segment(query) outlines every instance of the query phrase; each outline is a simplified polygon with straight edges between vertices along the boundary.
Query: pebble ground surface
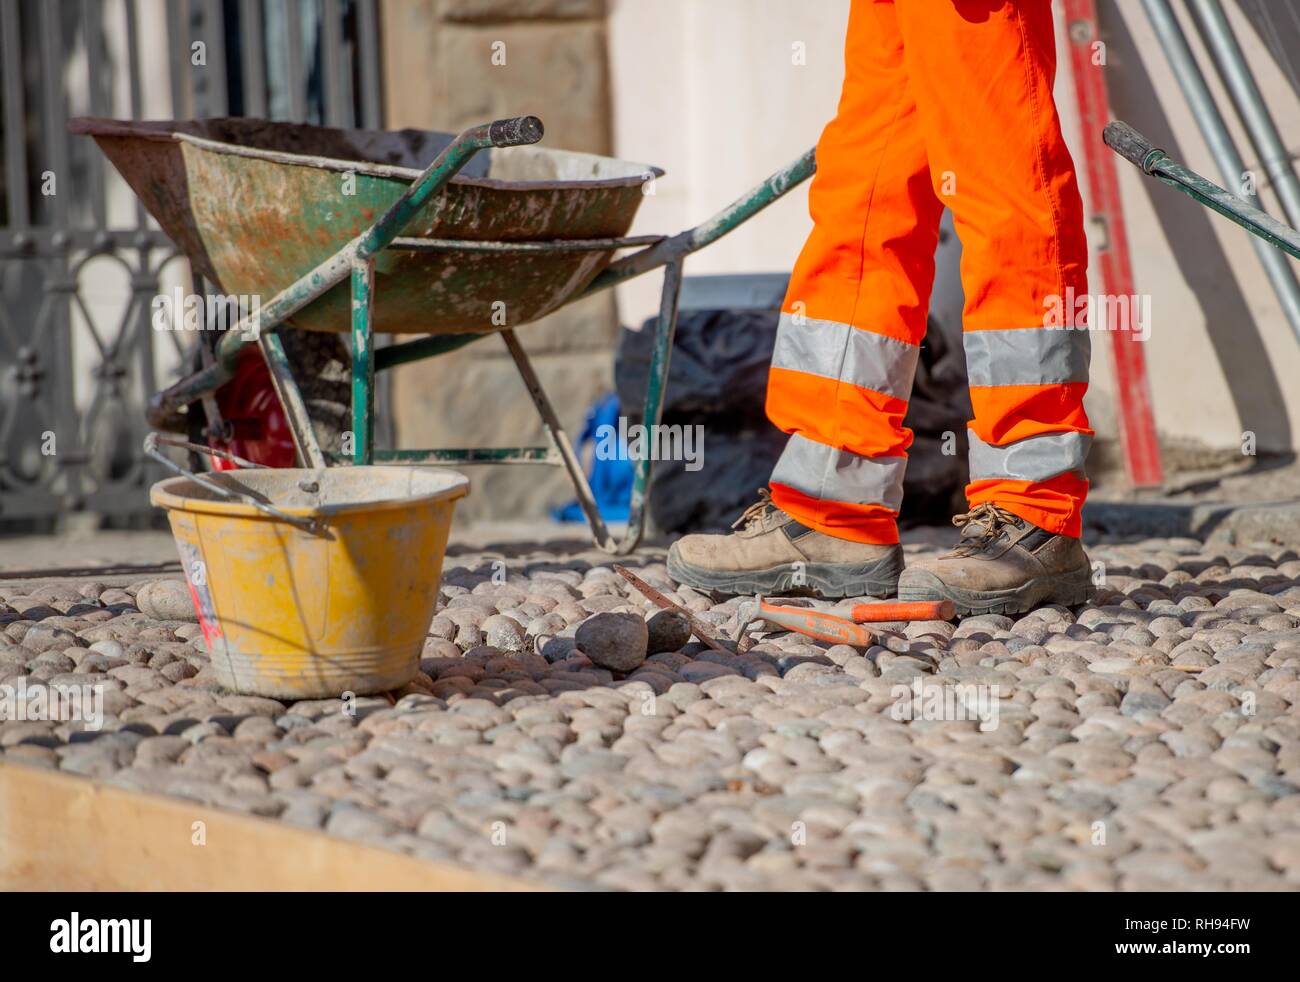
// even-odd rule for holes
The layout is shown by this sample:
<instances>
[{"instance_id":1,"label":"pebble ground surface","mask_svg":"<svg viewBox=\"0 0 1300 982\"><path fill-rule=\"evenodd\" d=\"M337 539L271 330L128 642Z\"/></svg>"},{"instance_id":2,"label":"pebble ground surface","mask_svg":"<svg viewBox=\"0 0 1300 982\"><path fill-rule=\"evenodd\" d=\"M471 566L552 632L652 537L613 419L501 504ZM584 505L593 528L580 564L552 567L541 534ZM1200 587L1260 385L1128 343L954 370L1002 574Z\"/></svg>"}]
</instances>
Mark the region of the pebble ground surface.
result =
<instances>
[{"instance_id":1,"label":"pebble ground surface","mask_svg":"<svg viewBox=\"0 0 1300 982\"><path fill-rule=\"evenodd\" d=\"M0 581L0 682L104 684L106 720L98 733L76 722L0 721L0 760L51 769L275 819L410 853L560 885L619 889L1164 890L1300 889L1300 555L1279 547L1213 548L1190 538L1090 545L1105 581L1094 603L1074 610L1050 606L1015 619L999 616L881 626L878 645L865 651L769 632L742 656L713 652L660 620L648 630L650 655L636 668L639 625L621 618L598 659L625 666L617 671L595 665L574 639L580 625L603 613L653 614L600 554L519 549L450 557L417 680L395 694L358 699L350 716L338 700L291 703L226 693L217 685L180 585ZM720 602L669 581L660 558L630 563L646 579L730 638L739 599ZM998 709L985 723L931 695L982 692ZM896 708L918 685L925 696L914 718Z\"/></svg>"}]
</instances>

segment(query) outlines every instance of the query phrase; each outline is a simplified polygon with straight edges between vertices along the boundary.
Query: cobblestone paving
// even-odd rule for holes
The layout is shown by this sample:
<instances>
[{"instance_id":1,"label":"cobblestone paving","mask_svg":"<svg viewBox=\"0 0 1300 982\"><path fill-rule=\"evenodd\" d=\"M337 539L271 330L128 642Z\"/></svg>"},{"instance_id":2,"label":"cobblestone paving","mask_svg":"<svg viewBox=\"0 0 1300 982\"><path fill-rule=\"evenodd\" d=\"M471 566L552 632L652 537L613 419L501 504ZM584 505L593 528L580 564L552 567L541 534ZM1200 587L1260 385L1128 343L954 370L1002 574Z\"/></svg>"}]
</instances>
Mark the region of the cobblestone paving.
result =
<instances>
[{"instance_id":1,"label":"cobblestone paving","mask_svg":"<svg viewBox=\"0 0 1300 982\"><path fill-rule=\"evenodd\" d=\"M362 698L348 716L339 700L291 703L225 694L214 682L180 585L117 588L81 581L16 589L0 581L0 683L104 683L106 723L98 735L74 723L0 722L1 758L265 816L413 853L561 884L637 889L1298 889L1300 881L1300 556L1277 548L1213 550L1192 539L1091 546L1106 576L1097 602L1077 611L1047 607L1015 620L994 616L883 627L877 648L820 647L795 634L769 634L743 656L725 656L682 640L670 618L650 625L648 659L625 675L592 663L573 638L596 614L652 612L598 556L528 553L451 558L417 682L390 697ZM648 561L640 573L729 636L738 600L720 603L668 581L661 562ZM645 632L623 619L608 638L585 640L596 660L635 664Z\"/></svg>"}]
</instances>

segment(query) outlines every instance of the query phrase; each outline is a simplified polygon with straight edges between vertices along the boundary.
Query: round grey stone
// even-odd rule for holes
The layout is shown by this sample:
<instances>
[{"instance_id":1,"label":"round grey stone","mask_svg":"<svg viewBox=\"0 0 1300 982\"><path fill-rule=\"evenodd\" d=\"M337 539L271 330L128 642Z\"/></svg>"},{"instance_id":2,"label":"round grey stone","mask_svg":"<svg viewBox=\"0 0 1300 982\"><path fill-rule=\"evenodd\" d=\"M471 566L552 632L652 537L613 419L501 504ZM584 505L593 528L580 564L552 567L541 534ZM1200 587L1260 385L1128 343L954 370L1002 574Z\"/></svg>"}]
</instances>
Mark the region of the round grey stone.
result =
<instances>
[{"instance_id":1,"label":"round grey stone","mask_svg":"<svg viewBox=\"0 0 1300 982\"><path fill-rule=\"evenodd\" d=\"M575 634L576 645L595 665L624 673L633 671L646 660L649 635L647 624L640 615L627 613L600 613L580 625Z\"/></svg>"},{"instance_id":2,"label":"round grey stone","mask_svg":"<svg viewBox=\"0 0 1300 982\"><path fill-rule=\"evenodd\" d=\"M125 650L121 642L110 639L106 639L95 642L89 646L89 650L99 653L109 658L121 658Z\"/></svg>"},{"instance_id":3,"label":"round grey stone","mask_svg":"<svg viewBox=\"0 0 1300 982\"><path fill-rule=\"evenodd\" d=\"M523 630L515 620L501 613L488 616L483 622L482 629L485 636L486 644L504 651L516 652L524 650L526 646Z\"/></svg>"},{"instance_id":4,"label":"round grey stone","mask_svg":"<svg viewBox=\"0 0 1300 982\"><path fill-rule=\"evenodd\" d=\"M161 579L146 583L136 595L136 603L141 612L156 620L177 620L197 623L198 619L188 587L182 580Z\"/></svg>"},{"instance_id":5,"label":"round grey stone","mask_svg":"<svg viewBox=\"0 0 1300 982\"><path fill-rule=\"evenodd\" d=\"M662 610L654 614L647 622L648 638L647 653L654 654L678 651L689 642L692 632L689 623L685 617L677 611Z\"/></svg>"}]
</instances>

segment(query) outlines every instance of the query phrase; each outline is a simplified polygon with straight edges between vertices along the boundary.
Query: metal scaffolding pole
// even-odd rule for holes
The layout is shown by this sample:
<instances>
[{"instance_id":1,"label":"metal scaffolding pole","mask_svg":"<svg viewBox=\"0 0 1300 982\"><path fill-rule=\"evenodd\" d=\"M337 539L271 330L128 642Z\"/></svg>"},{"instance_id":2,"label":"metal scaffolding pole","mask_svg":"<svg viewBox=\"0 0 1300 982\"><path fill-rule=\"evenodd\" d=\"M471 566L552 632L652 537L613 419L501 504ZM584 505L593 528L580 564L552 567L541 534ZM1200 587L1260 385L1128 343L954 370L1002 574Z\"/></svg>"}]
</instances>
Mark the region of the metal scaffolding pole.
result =
<instances>
[{"instance_id":1,"label":"metal scaffolding pole","mask_svg":"<svg viewBox=\"0 0 1300 982\"><path fill-rule=\"evenodd\" d=\"M1300 228L1300 182L1292 165L1291 159L1219 0L1188 0L1188 5L1217 70L1232 99L1257 155L1280 201L1285 215L1292 226Z\"/></svg>"},{"instance_id":2,"label":"metal scaffolding pole","mask_svg":"<svg viewBox=\"0 0 1300 982\"><path fill-rule=\"evenodd\" d=\"M1245 166L1209 90L1168 0L1143 0L1143 6L1194 116L1229 190L1239 188ZM1300 339L1300 289L1289 261L1284 255L1262 241L1252 237L1251 242L1269 278L1284 314L1294 334Z\"/></svg>"}]
</instances>

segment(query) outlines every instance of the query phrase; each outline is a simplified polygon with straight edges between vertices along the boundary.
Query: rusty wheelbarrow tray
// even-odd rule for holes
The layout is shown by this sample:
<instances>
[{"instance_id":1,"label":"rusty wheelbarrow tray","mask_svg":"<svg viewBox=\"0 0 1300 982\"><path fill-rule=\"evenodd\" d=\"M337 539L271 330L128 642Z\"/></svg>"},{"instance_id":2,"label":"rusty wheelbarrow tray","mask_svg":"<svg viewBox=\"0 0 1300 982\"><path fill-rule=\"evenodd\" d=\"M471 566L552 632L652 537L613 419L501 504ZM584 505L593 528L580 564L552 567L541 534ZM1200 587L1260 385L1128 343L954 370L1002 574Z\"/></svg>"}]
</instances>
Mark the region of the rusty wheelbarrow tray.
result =
<instances>
[{"instance_id":1,"label":"rusty wheelbarrow tray","mask_svg":"<svg viewBox=\"0 0 1300 982\"><path fill-rule=\"evenodd\" d=\"M633 550L643 533L651 460L637 458L627 533L616 540L604 525L580 462L514 331L577 298L662 266L665 272L645 409L646 424L660 422L684 258L735 228L807 178L816 169L812 150L702 224L673 236L626 236L647 184L663 171L609 158L534 148L544 131L537 117L517 117L474 127L456 136L415 130L381 133L242 119L171 122L71 121L71 130L93 136L148 209L201 273L229 296L270 297L224 332L204 368L154 396L148 411L153 426L200 399L211 418L215 390L231 378L241 350L256 343L267 363L302 465L538 463L565 466L600 548L619 553ZM550 447L375 451L373 444L374 372L450 351L492 333L500 333L550 436ZM323 454L277 331L285 327L351 334L352 454ZM426 334L423 338L375 350L373 333ZM616 251L637 250L615 261Z\"/></svg>"},{"instance_id":2,"label":"rusty wheelbarrow tray","mask_svg":"<svg viewBox=\"0 0 1300 982\"><path fill-rule=\"evenodd\" d=\"M162 227L206 278L227 295L273 297L344 248L394 205L453 136L413 130L399 132L351 131L238 118L177 122L74 121L73 131L92 135ZM481 155L412 215L402 234L415 241L395 244L375 258L374 330L397 334L476 333L523 325L557 309L607 265L612 253L604 250L490 251L491 242L616 239L626 233L642 199L646 178L663 174L655 168L593 155L529 148ZM350 330L350 297L341 283L286 320L292 328L340 332Z\"/></svg>"}]
</instances>

